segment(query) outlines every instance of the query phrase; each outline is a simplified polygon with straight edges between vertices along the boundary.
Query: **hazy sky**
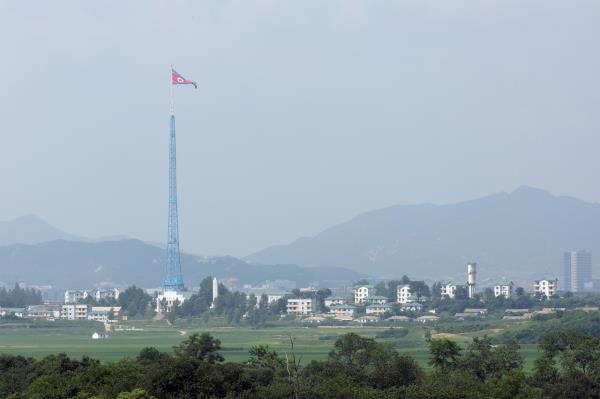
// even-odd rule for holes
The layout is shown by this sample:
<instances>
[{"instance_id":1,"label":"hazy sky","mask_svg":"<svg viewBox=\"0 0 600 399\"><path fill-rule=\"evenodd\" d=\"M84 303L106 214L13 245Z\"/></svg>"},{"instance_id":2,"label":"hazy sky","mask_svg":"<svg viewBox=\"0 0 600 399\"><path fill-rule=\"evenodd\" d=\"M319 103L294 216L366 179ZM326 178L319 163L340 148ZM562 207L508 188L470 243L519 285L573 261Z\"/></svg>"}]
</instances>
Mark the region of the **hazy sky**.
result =
<instances>
[{"instance_id":1,"label":"hazy sky","mask_svg":"<svg viewBox=\"0 0 600 399\"><path fill-rule=\"evenodd\" d=\"M123 234L147 240L166 241L168 183L168 115L169 65L172 61L180 73L199 82L199 88L181 87L176 90L181 241L183 248L194 253L245 255L264 247L312 234L364 211L390 205L425 202L444 203L473 198L526 184L595 202L600 201L600 3L596 1L450 1L220 0L216 1L102 1L4 1L0 3L0 182L2 196L0 220L32 213L73 234L92 236Z\"/></svg>"}]
</instances>

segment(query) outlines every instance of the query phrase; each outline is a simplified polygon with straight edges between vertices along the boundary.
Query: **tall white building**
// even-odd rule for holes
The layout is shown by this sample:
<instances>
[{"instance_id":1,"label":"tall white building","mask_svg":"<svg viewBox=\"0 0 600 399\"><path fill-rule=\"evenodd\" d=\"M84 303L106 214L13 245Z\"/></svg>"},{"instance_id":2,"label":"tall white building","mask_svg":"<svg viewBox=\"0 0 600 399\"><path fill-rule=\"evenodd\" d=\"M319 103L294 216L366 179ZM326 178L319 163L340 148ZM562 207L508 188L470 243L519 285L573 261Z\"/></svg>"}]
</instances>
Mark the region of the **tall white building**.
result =
<instances>
[{"instance_id":1,"label":"tall white building","mask_svg":"<svg viewBox=\"0 0 600 399\"><path fill-rule=\"evenodd\" d=\"M365 298L374 295L374 287L371 285L359 285L354 287L354 302L355 304L359 304L363 302Z\"/></svg>"},{"instance_id":2,"label":"tall white building","mask_svg":"<svg viewBox=\"0 0 600 399\"><path fill-rule=\"evenodd\" d=\"M495 297L503 296L508 299L509 298L513 295L514 282L510 281L503 280L499 282L494 286L494 293Z\"/></svg>"},{"instance_id":3,"label":"tall white building","mask_svg":"<svg viewBox=\"0 0 600 399\"><path fill-rule=\"evenodd\" d=\"M88 304L66 304L61 306L61 311L60 316L62 319L73 320L88 320L88 316L90 315L92 310L92 306Z\"/></svg>"},{"instance_id":4,"label":"tall white building","mask_svg":"<svg viewBox=\"0 0 600 399\"><path fill-rule=\"evenodd\" d=\"M575 250L564 253L564 280L563 288L565 291L578 292L582 292L585 288L585 284L592 281L592 256L591 252L583 250Z\"/></svg>"},{"instance_id":5,"label":"tall white building","mask_svg":"<svg viewBox=\"0 0 600 399\"><path fill-rule=\"evenodd\" d=\"M546 279L542 279L544 280L539 280L535 281L534 286L533 285L535 295L542 295L548 298L556 294L557 286L557 279L552 280Z\"/></svg>"},{"instance_id":6,"label":"tall white building","mask_svg":"<svg viewBox=\"0 0 600 399\"><path fill-rule=\"evenodd\" d=\"M398 285L397 288L397 303L405 304L406 303L412 302L416 300L413 296L411 292L410 285L406 284L407 285Z\"/></svg>"}]
</instances>

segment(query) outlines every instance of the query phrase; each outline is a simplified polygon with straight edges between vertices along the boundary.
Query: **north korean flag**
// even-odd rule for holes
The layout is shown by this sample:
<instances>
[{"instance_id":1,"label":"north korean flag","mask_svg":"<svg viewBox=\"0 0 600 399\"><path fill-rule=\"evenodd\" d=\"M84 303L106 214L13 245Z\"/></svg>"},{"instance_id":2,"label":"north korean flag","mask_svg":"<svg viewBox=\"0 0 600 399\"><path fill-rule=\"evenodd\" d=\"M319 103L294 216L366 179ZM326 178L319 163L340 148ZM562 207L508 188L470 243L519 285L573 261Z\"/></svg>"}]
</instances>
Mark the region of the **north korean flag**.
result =
<instances>
[{"instance_id":1,"label":"north korean flag","mask_svg":"<svg viewBox=\"0 0 600 399\"><path fill-rule=\"evenodd\" d=\"M194 86L197 90L197 83L193 81L186 79L173 69L172 70L172 84L175 85L183 85L190 84Z\"/></svg>"}]
</instances>

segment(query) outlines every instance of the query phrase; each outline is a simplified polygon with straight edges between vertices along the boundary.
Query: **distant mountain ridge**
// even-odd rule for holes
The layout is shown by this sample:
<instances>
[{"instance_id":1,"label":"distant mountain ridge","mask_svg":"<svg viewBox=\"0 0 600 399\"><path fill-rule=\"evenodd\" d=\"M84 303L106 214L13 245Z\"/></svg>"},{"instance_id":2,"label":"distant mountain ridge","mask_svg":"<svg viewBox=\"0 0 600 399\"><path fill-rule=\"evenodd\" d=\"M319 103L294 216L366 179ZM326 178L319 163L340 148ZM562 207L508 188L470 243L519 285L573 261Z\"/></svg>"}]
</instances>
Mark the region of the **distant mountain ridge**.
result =
<instances>
[{"instance_id":1,"label":"distant mountain ridge","mask_svg":"<svg viewBox=\"0 0 600 399\"><path fill-rule=\"evenodd\" d=\"M16 244L0 247L0 281L6 284L13 284L18 281L30 284L49 285L62 288L85 288L103 284L125 286L133 284L143 287L159 287L163 281L167 250L133 239L113 241L90 242L58 240L34 244ZM305 268L293 265L276 265L270 266L251 264L233 257L202 257L182 253L182 273L187 287L197 286L203 278L209 275L224 279L236 279L240 287L244 284L256 284L265 280L285 279L295 281L300 286L305 286L314 281L321 281L358 280L365 275L344 268L334 267Z\"/></svg>"},{"instance_id":2,"label":"distant mountain ridge","mask_svg":"<svg viewBox=\"0 0 600 399\"><path fill-rule=\"evenodd\" d=\"M588 203L571 197L558 197L542 190L523 186L510 193L500 193L478 199L447 205L434 205L430 204L394 206L362 214L349 221L332 227L311 238L301 238L287 245L270 247L246 257L247 260L263 263L291 263L305 266L334 265L388 277L407 275L435 278L464 274L465 263L472 260L479 262L483 275L541 276L562 277L562 252L574 248L584 248L600 254L600 204Z\"/></svg>"},{"instance_id":3,"label":"distant mountain ridge","mask_svg":"<svg viewBox=\"0 0 600 399\"><path fill-rule=\"evenodd\" d=\"M59 240L68 240L77 241L84 240L84 238L75 236L67 233L51 225L41 218L34 215L25 215L14 219L6 221L0 221L0 245L23 244L35 244L48 241Z\"/></svg>"}]
</instances>

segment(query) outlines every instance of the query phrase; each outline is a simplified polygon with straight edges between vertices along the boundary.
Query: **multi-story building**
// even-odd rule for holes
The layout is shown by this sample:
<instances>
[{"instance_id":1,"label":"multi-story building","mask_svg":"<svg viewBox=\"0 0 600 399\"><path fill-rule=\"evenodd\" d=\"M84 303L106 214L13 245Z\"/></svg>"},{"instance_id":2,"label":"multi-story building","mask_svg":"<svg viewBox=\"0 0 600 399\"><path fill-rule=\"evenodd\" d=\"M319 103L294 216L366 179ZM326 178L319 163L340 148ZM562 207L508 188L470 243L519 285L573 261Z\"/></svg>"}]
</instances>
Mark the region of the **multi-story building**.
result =
<instances>
[{"instance_id":1,"label":"multi-story building","mask_svg":"<svg viewBox=\"0 0 600 399\"><path fill-rule=\"evenodd\" d=\"M331 305L329 308L329 312L330 314L339 315L344 315L351 316L355 314L356 312L356 307L352 305L346 304L338 304L336 305Z\"/></svg>"},{"instance_id":2,"label":"multi-story building","mask_svg":"<svg viewBox=\"0 0 600 399\"><path fill-rule=\"evenodd\" d=\"M82 300L87 298L89 295L88 291L84 290L66 290L64 296L64 303L67 304L72 304L77 303Z\"/></svg>"},{"instance_id":3,"label":"multi-story building","mask_svg":"<svg viewBox=\"0 0 600 399\"><path fill-rule=\"evenodd\" d=\"M369 296L363 299L363 303L370 304L385 304L389 301L387 297L381 296L377 296L373 295L375 296Z\"/></svg>"},{"instance_id":4,"label":"multi-story building","mask_svg":"<svg viewBox=\"0 0 600 399\"><path fill-rule=\"evenodd\" d=\"M583 250L575 250L564 253L564 280L563 289L566 291L577 292L581 292L585 290L585 285L591 281L592 281L592 256L591 252Z\"/></svg>"},{"instance_id":5,"label":"multi-story building","mask_svg":"<svg viewBox=\"0 0 600 399\"><path fill-rule=\"evenodd\" d=\"M440 288L440 294L442 299L447 298L451 299L455 298L456 293L457 289L462 285L456 283L450 282L446 283L442 283L441 287Z\"/></svg>"},{"instance_id":6,"label":"multi-story building","mask_svg":"<svg viewBox=\"0 0 600 399\"><path fill-rule=\"evenodd\" d=\"M496 297L503 296L508 299L509 298L513 295L514 283L511 281L503 280L499 282L494 286L494 296Z\"/></svg>"},{"instance_id":7,"label":"multi-story building","mask_svg":"<svg viewBox=\"0 0 600 399\"><path fill-rule=\"evenodd\" d=\"M120 292L118 288L111 288L109 289L97 289L92 291L95 300L99 302L99 301L104 300L117 300L119 297Z\"/></svg>"},{"instance_id":8,"label":"multi-story building","mask_svg":"<svg viewBox=\"0 0 600 399\"><path fill-rule=\"evenodd\" d=\"M533 288L534 290L534 295L542 295L548 298L556 294L557 286L557 280L544 279L535 281Z\"/></svg>"},{"instance_id":9,"label":"multi-story building","mask_svg":"<svg viewBox=\"0 0 600 399\"><path fill-rule=\"evenodd\" d=\"M401 303L402 304L416 301L416 298L414 298L411 292L410 285L406 284L407 285L398 285L397 290L397 303Z\"/></svg>"},{"instance_id":10,"label":"multi-story building","mask_svg":"<svg viewBox=\"0 0 600 399\"><path fill-rule=\"evenodd\" d=\"M119 318L121 307L119 306L109 307L111 306L103 307L95 307L93 306L89 315L88 314L88 319L91 320L103 322L106 322L110 320L116 320Z\"/></svg>"},{"instance_id":11,"label":"multi-story building","mask_svg":"<svg viewBox=\"0 0 600 399\"><path fill-rule=\"evenodd\" d=\"M303 298L289 298L287 301L287 314L300 314L304 315L311 314L316 312L316 303L313 299L307 298L309 299Z\"/></svg>"},{"instance_id":12,"label":"multi-story building","mask_svg":"<svg viewBox=\"0 0 600 399\"><path fill-rule=\"evenodd\" d=\"M63 319L72 320L88 320L88 316L91 314L92 306L88 304L67 304L63 305L62 304L60 317Z\"/></svg>"},{"instance_id":13,"label":"multi-story building","mask_svg":"<svg viewBox=\"0 0 600 399\"><path fill-rule=\"evenodd\" d=\"M357 304L363 303L363 300L368 297L374 294L374 287L371 285L359 285L354 287L354 303Z\"/></svg>"},{"instance_id":14,"label":"multi-story building","mask_svg":"<svg viewBox=\"0 0 600 399\"><path fill-rule=\"evenodd\" d=\"M378 315L383 314L392 310L392 305L387 303L381 303L379 304L373 304L366 306L366 313L369 314L376 314Z\"/></svg>"}]
</instances>

